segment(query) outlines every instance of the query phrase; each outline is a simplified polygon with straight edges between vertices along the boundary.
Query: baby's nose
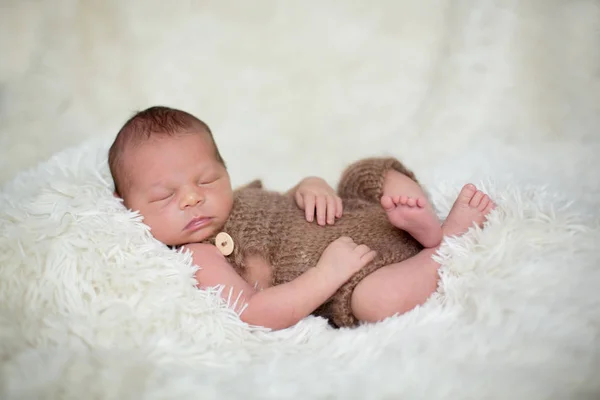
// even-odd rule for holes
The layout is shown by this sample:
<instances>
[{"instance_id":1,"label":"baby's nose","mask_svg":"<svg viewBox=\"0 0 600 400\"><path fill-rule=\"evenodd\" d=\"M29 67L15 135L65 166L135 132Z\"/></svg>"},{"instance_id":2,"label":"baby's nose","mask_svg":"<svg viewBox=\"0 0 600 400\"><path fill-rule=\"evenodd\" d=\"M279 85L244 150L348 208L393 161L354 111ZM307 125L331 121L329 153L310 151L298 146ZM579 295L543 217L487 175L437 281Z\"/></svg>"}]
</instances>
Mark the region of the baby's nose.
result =
<instances>
[{"instance_id":1,"label":"baby's nose","mask_svg":"<svg viewBox=\"0 0 600 400\"><path fill-rule=\"evenodd\" d=\"M190 190L186 191L186 192L182 198L181 204L181 208L184 208L190 206L194 206L204 201L204 197L200 191L196 189L197 190Z\"/></svg>"}]
</instances>

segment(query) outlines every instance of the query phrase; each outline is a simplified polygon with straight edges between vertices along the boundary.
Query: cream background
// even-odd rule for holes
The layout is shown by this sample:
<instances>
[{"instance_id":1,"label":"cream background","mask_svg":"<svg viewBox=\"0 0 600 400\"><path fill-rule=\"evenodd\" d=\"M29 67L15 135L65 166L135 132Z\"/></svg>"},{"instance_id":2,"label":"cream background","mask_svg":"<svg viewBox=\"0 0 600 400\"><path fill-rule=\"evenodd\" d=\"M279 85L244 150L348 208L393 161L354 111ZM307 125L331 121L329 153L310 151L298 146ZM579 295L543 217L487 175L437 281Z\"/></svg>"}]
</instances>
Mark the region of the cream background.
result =
<instances>
[{"instance_id":1,"label":"cream background","mask_svg":"<svg viewBox=\"0 0 600 400\"><path fill-rule=\"evenodd\" d=\"M257 2L227 1L96 1L3 1L0 16L0 183L10 180L18 170L32 166L61 149L97 137L111 140L122 123L136 110L158 103L190 110L211 125L230 167L235 185L260 176L273 188L285 189L306 174L319 174L334 183L342 167L360 156L387 153L403 158L427 183L504 176L552 182L558 172L569 182L578 175L590 181L589 169L597 164L590 146L598 143L600 120L600 7L598 1L529 0L525 1L376 1L372 2L318 1L286 2L263 0Z\"/></svg>"}]
</instances>

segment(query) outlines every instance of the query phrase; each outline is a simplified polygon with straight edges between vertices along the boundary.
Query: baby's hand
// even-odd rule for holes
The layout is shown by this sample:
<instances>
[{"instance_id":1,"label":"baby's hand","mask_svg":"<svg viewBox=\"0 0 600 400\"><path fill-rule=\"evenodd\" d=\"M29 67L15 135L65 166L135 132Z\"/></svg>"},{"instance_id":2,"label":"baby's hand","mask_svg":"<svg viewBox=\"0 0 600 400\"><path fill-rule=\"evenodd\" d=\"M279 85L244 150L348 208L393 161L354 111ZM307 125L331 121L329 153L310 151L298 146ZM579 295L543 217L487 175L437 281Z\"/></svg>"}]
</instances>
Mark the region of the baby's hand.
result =
<instances>
[{"instance_id":1,"label":"baby's hand","mask_svg":"<svg viewBox=\"0 0 600 400\"><path fill-rule=\"evenodd\" d=\"M312 222L316 211L317 219L318 225L335 224L335 218L341 218L343 209L341 198L337 195L332 187L323 179L316 177L310 177L302 180L294 194L295 200L298 206L305 211L305 216L307 221Z\"/></svg>"},{"instance_id":2,"label":"baby's hand","mask_svg":"<svg viewBox=\"0 0 600 400\"><path fill-rule=\"evenodd\" d=\"M376 252L365 245L358 245L350 237L340 237L328 245L319 260L317 267L330 274L335 278L345 281L370 262L375 258Z\"/></svg>"}]
</instances>

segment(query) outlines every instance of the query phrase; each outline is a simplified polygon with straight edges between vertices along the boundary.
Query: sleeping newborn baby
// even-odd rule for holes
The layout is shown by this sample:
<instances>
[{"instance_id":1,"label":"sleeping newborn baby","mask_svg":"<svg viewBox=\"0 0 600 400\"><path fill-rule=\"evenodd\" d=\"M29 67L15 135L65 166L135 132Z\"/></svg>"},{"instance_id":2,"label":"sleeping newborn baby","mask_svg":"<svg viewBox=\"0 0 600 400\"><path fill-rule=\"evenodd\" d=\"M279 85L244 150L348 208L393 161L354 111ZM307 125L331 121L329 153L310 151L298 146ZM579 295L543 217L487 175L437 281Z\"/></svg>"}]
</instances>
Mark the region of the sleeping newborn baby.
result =
<instances>
[{"instance_id":1,"label":"sleeping newborn baby","mask_svg":"<svg viewBox=\"0 0 600 400\"><path fill-rule=\"evenodd\" d=\"M322 179L313 177L304 179L286 194L265 190L259 180L233 191L226 167L208 126L196 117L183 111L164 107L152 107L131 117L120 130L109 152L109 163L116 195L121 197L126 207L140 212L155 238L168 246L183 246L192 252L199 288L224 285L223 296L240 299L235 306L242 320L250 324L279 329L291 326L310 314L326 317L335 327L351 327L361 322L375 322L396 314L402 314L425 302L437 287L439 265L432 258L444 235L462 235L473 224L482 225L494 205L490 198L469 183L463 187L443 225L439 221L415 175L394 158L371 158L358 161L349 166L341 176L337 193Z\"/></svg>"}]
</instances>

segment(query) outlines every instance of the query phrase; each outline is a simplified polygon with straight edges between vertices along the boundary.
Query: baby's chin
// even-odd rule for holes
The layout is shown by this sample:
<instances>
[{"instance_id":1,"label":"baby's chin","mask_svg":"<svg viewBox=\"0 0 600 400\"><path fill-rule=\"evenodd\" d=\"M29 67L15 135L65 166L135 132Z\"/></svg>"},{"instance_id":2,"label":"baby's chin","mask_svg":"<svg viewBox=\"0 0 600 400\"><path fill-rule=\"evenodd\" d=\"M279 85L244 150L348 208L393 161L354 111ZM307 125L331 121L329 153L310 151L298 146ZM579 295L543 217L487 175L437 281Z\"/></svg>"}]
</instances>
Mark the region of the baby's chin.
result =
<instances>
[{"instance_id":1,"label":"baby's chin","mask_svg":"<svg viewBox=\"0 0 600 400\"><path fill-rule=\"evenodd\" d=\"M205 241L220 232L221 226L211 224L202 228L192 232L187 232L183 231L179 233L175 233L171 235L160 234L153 234L155 238L168 246L177 247L192 243L200 243Z\"/></svg>"},{"instance_id":2,"label":"baby's chin","mask_svg":"<svg viewBox=\"0 0 600 400\"><path fill-rule=\"evenodd\" d=\"M201 230L203 231L193 232L192 234L177 240L173 240L174 243L178 243L170 246L181 246L192 243L200 243L205 241L216 233L211 230Z\"/></svg>"}]
</instances>

